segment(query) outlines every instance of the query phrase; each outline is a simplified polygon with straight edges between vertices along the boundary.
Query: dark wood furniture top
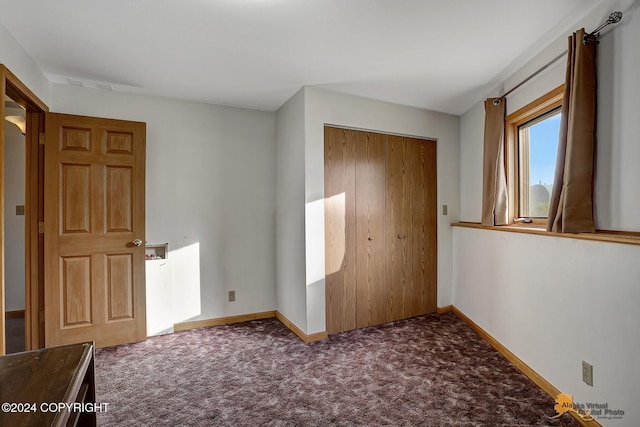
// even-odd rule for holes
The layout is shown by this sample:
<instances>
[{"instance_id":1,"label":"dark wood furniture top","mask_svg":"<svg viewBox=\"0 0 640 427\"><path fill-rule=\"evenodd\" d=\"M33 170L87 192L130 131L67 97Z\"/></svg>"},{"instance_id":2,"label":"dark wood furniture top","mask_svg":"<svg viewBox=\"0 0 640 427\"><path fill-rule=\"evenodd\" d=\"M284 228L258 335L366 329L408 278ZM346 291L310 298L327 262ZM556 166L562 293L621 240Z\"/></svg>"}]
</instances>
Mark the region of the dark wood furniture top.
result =
<instances>
[{"instance_id":1,"label":"dark wood furniture top","mask_svg":"<svg viewBox=\"0 0 640 427\"><path fill-rule=\"evenodd\" d=\"M0 426L96 426L95 401L94 353L94 343L83 343L13 354L0 357L0 403L3 407L0 411ZM74 402L80 404L73 407Z\"/></svg>"}]
</instances>

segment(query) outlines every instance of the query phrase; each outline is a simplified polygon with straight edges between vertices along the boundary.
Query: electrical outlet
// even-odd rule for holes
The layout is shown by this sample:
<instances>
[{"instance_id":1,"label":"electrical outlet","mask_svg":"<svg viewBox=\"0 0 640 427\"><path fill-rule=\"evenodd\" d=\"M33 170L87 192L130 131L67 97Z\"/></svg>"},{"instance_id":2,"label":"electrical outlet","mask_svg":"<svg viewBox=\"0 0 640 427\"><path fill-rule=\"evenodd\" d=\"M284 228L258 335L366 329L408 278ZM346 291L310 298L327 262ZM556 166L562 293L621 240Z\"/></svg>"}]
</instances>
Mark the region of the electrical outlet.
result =
<instances>
[{"instance_id":1,"label":"electrical outlet","mask_svg":"<svg viewBox=\"0 0 640 427\"><path fill-rule=\"evenodd\" d=\"M229 291L228 294L228 301L230 302L234 302L236 298L235 291Z\"/></svg>"},{"instance_id":2,"label":"electrical outlet","mask_svg":"<svg viewBox=\"0 0 640 427\"><path fill-rule=\"evenodd\" d=\"M25 213L24 209L24 205L17 205L16 208L16 215L24 215Z\"/></svg>"},{"instance_id":3,"label":"electrical outlet","mask_svg":"<svg viewBox=\"0 0 640 427\"><path fill-rule=\"evenodd\" d=\"M582 379L587 385L592 386L593 386L593 366L587 362L583 360L582 363Z\"/></svg>"}]
</instances>

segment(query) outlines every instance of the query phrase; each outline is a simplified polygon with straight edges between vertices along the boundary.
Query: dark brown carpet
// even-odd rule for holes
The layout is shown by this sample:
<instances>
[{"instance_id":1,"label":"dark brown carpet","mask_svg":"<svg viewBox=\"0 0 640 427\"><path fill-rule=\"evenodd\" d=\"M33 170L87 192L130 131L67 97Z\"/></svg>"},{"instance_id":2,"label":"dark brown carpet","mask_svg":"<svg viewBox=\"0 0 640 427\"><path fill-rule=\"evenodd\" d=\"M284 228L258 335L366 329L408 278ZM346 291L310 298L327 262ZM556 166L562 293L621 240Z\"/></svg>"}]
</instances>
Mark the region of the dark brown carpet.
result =
<instances>
[{"instance_id":1,"label":"dark brown carpet","mask_svg":"<svg viewBox=\"0 0 640 427\"><path fill-rule=\"evenodd\" d=\"M97 401L110 404L107 412L99 415L99 425L104 426L380 426L579 426L569 415L551 421L555 401L537 387L453 314L429 315L335 335L322 342L304 344L276 319L270 319L220 327L197 329L154 338L141 343L101 349L96 352Z\"/></svg>"},{"instance_id":2,"label":"dark brown carpet","mask_svg":"<svg viewBox=\"0 0 640 427\"><path fill-rule=\"evenodd\" d=\"M9 354L25 351L25 321L24 317L5 317L5 327L6 353Z\"/></svg>"}]
</instances>

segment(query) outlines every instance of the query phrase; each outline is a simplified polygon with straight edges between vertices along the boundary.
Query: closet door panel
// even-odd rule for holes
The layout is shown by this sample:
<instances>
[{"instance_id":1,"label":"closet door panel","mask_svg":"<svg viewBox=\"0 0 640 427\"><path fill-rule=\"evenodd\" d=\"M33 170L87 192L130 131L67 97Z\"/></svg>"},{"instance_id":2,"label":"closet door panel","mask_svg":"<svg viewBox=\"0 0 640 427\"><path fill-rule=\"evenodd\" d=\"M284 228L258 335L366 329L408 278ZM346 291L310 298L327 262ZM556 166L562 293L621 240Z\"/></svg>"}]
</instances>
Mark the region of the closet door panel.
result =
<instances>
[{"instance_id":1,"label":"closet door panel","mask_svg":"<svg viewBox=\"0 0 640 427\"><path fill-rule=\"evenodd\" d=\"M412 279L412 250L409 239L411 228L411 167L408 163L409 157L406 152L407 146L403 137L395 136L387 136L386 193L387 233L387 279L390 292L390 299L391 315L394 320L403 318L408 316L408 310L407 303L410 297L410 287Z\"/></svg>"},{"instance_id":2,"label":"closet door panel","mask_svg":"<svg viewBox=\"0 0 640 427\"><path fill-rule=\"evenodd\" d=\"M355 183L356 147L355 136L350 130L325 127L325 261L326 327L328 333L335 333L356 328L356 270Z\"/></svg>"},{"instance_id":3,"label":"closet door panel","mask_svg":"<svg viewBox=\"0 0 640 427\"><path fill-rule=\"evenodd\" d=\"M426 246L425 241L427 224L426 223L426 200L425 196L426 172L424 145L423 141L411 138L405 138L407 160L410 170L410 177L409 188L411 203L411 223L407 233L411 254L411 262L408 267L411 271L411 279L407 287L405 305L406 309L405 316L410 317L425 313L425 268Z\"/></svg>"},{"instance_id":4,"label":"closet door panel","mask_svg":"<svg viewBox=\"0 0 640 427\"><path fill-rule=\"evenodd\" d=\"M437 192L436 159L436 141L405 138L405 161L410 171L410 175L411 223L410 230L408 234L411 256L410 263L408 267L411 271L410 280L407 280L405 288L405 308L404 317L411 317L431 312L436 311L437 275Z\"/></svg>"},{"instance_id":5,"label":"closet door panel","mask_svg":"<svg viewBox=\"0 0 640 427\"><path fill-rule=\"evenodd\" d=\"M358 328L376 324L384 323L391 320L391 311L387 304L389 297L389 290L386 283L385 250L385 149L384 136L379 134L353 131L357 134L356 149L356 208L357 308L356 323Z\"/></svg>"},{"instance_id":6,"label":"closet door panel","mask_svg":"<svg viewBox=\"0 0 640 427\"><path fill-rule=\"evenodd\" d=\"M436 231L437 211L436 160L435 141L395 136L389 136L387 146L387 222L388 232L387 263L388 279L391 292L392 316L394 320L436 311L437 272L436 267L437 254Z\"/></svg>"}]
</instances>

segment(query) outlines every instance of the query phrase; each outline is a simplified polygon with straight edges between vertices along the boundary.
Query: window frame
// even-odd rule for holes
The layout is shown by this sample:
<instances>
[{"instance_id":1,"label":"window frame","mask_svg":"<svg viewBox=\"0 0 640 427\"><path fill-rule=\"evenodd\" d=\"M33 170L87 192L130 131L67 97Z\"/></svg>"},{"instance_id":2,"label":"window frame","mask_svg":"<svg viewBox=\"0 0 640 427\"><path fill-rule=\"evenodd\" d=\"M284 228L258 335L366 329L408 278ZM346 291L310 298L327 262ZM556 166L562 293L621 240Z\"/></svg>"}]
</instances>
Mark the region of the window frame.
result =
<instances>
[{"instance_id":1,"label":"window frame","mask_svg":"<svg viewBox=\"0 0 640 427\"><path fill-rule=\"evenodd\" d=\"M564 83L556 88L538 98L514 112L506 116L505 121L505 166L507 173L507 180L509 215L509 224L516 224L515 219L520 218L520 160L519 146L518 139L519 127L549 113L554 110L562 106L562 102L564 97ZM545 226L547 222L547 218L531 218L533 226Z\"/></svg>"}]
</instances>

